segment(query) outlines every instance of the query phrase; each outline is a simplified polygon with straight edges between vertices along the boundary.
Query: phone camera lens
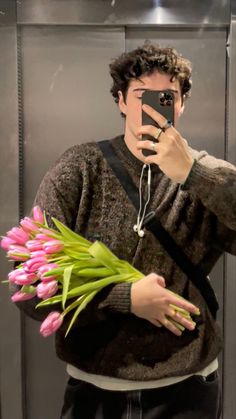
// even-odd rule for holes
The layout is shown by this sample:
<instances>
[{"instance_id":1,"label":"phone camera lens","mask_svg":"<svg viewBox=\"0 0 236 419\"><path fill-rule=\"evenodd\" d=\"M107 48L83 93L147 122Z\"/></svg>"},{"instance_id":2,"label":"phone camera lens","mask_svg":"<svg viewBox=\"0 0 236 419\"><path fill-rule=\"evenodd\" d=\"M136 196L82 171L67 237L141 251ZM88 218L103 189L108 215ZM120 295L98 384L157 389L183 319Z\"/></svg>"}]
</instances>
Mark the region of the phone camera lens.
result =
<instances>
[{"instance_id":1,"label":"phone camera lens","mask_svg":"<svg viewBox=\"0 0 236 419\"><path fill-rule=\"evenodd\" d=\"M171 102L172 104L171 100L167 100L166 103L167 106L171 106Z\"/></svg>"}]
</instances>

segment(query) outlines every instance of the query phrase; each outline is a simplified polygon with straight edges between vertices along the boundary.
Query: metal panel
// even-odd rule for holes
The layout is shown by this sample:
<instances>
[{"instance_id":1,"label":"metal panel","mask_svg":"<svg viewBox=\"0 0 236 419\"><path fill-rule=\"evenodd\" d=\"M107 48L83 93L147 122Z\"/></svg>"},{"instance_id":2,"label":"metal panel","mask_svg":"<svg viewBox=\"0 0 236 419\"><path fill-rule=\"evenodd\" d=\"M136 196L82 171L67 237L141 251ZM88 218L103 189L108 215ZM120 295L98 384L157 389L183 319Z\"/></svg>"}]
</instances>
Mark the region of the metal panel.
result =
<instances>
[{"instance_id":1,"label":"metal panel","mask_svg":"<svg viewBox=\"0 0 236 419\"><path fill-rule=\"evenodd\" d=\"M0 0L0 24L1 26L6 25L13 25L15 28L16 22L16 4L15 0Z\"/></svg>"},{"instance_id":2,"label":"metal panel","mask_svg":"<svg viewBox=\"0 0 236 419\"><path fill-rule=\"evenodd\" d=\"M118 24L127 25L185 25L196 25L200 26L213 25L217 26L229 24L230 14L230 0L206 0L202 1L196 0L184 0L180 1L172 0L74 0L23 0L17 2L18 16L18 22L25 24L95 24L109 25Z\"/></svg>"},{"instance_id":3,"label":"metal panel","mask_svg":"<svg viewBox=\"0 0 236 419\"><path fill-rule=\"evenodd\" d=\"M122 131L123 120L119 117L119 112L110 93L110 79L108 71L108 64L111 58L123 52L125 44L124 35L124 30L120 28L111 28L57 27L22 27L22 57L24 112L25 177L24 186L26 212L30 209L39 182L48 168L65 149L77 143L110 137ZM58 417L64 389L65 375L65 366L56 358L53 346L53 338L44 340L38 333L39 324L27 318L25 346L27 363L26 370L27 392L28 396L27 405L27 418L31 419L54 418ZM43 405L39 403L40 399L44 401Z\"/></svg>"},{"instance_id":4,"label":"metal panel","mask_svg":"<svg viewBox=\"0 0 236 419\"><path fill-rule=\"evenodd\" d=\"M1 129L0 152L0 165L1 171L0 194L1 200L0 235L4 233L18 223L18 115L17 92L17 70L15 8L14 3L6 5L1 2L0 7L1 22L0 31L0 69L1 73L0 82L0 125ZM9 301L8 289L7 285L0 283L0 358L1 366L0 371L1 419L6 419L13 418L22 419L22 395L23 397L22 378L21 347L21 326L20 313ZM5 260L5 255L1 251L0 258L0 280L6 278L9 270L9 263ZM14 383L14 403L12 403L13 385Z\"/></svg>"},{"instance_id":5,"label":"metal panel","mask_svg":"<svg viewBox=\"0 0 236 419\"><path fill-rule=\"evenodd\" d=\"M230 31L228 52L229 54L229 60L228 83L228 107L229 111L228 120L228 140L227 147L228 159L234 164L236 164L236 140L235 142L236 134L236 117L235 119L236 111L236 99L235 95L236 87L236 1L234 2L235 6L234 15L232 15L232 19Z\"/></svg>"},{"instance_id":6,"label":"metal panel","mask_svg":"<svg viewBox=\"0 0 236 419\"><path fill-rule=\"evenodd\" d=\"M235 302L236 298L236 258L227 254L226 263L227 281L226 285L224 314L225 334L224 365L225 372L224 385L224 419L236 418L236 400L235 396L236 376L236 340L235 327L233 324L232 319L236 319L236 306ZM232 1L232 17L229 41L229 60L228 83L228 118L227 123L228 132L227 155L229 161L236 165L236 121L235 117L236 113L236 98L235 94L236 90L236 1Z\"/></svg>"},{"instance_id":7,"label":"metal panel","mask_svg":"<svg viewBox=\"0 0 236 419\"><path fill-rule=\"evenodd\" d=\"M25 27L22 32L23 83L25 147L25 210L28 211L31 207L38 184L49 167L66 148L77 143L111 137L123 130L123 121L118 115L117 106L114 102L109 91L111 83L108 66L111 58L124 51L124 28L60 27Z\"/></svg>"}]
</instances>

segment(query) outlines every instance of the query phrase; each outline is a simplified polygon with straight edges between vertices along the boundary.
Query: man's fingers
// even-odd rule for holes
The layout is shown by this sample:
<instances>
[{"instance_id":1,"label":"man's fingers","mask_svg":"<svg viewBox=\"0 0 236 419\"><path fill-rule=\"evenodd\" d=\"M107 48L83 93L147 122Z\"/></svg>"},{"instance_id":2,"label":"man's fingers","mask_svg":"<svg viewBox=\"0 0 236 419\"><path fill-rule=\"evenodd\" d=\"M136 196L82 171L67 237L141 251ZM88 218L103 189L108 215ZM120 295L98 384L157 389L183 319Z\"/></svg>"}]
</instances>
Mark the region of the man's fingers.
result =
<instances>
[{"instance_id":1,"label":"man's fingers","mask_svg":"<svg viewBox=\"0 0 236 419\"><path fill-rule=\"evenodd\" d=\"M162 321L161 319L161 324L165 327L171 332L175 334L177 336L181 336L182 332L168 317L164 317Z\"/></svg>"},{"instance_id":2,"label":"man's fingers","mask_svg":"<svg viewBox=\"0 0 236 419\"><path fill-rule=\"evenodd\" d=\"M146 104L145 103L142 107L142 108L153 120L157 122L158 125L161 129L165 127L167 121L165 117L159 113L154 109L150 106ZM175 133L175 136L179 137L179 133L178 132L173 125L172 126L168 128L168 134L172 132L173 136ZM161 142L164 138L161 134L160 138ZM156 129L157 131L157 128Z\"/></svg>"},{"instance_id":3,"label":"man's fingers","mask_svg":"<svg viewBox=\"0 0 236 419\"><path fill-rule=\"evenodd\" d=\"M194 330L196 323L192 321L190 315L187 317L175 310L174 308L170 307L169 308L166 313L166 316L170 319L179 324L183 326L183 328L187 328L189 330Z\"/></svg>"},{"instance_id":4,"label":"man's fingers","mask_svg":"<svg viewBox=\"0 0 236 419\"><path fill-rule=\"evenodd\" d=\"M166 122L166 118L164 117L154 109L150 106L146 104L145 103L142 107L143 111L147 113L153 119L157 122L160 127L160 128L164 126Z\"/></svg>"},{"instance_id":5,"label":"man's fingers","mask_svg":"<svg viewBox=\"0 0 236 419\"><path fill-rule=\"evenodd\" d=\"M138 136L143 135L149 135L154 138L152 139L155 141L159 141L160 137L163 133L163 131L159 128L153 125L144 125L140 127L138 131Z\"/></svg>"},{"instance_id":6,"label":"man's fingers","mask_svg":"<svg viewBox=\"0 0 236 419\"><path fill-rule=\"evenodd\" d=\"M176 305L179 308L188 311L189 313L196 314L196 315L200 314L199 308L198 308L191 303L184 299L180 297L177 297L173 294L175 293L169 292L171 293L169 301L169 303L171 306L172 308L172 305Z\"/></svg>"},{"instance_id":7,"label":"man's fingers","mask_svg":"<svg viewBox=\"0 0 236 419\"><path fill-rule=\"evenodd\" d=\"M159 327L159 328L164 326L165 327L171 332L175 334L177 336L181 336L182 332L173 322L166 317L164 317L162 321L157 320L153 318L149 319L149 320L154 326Z\"/></svg>"},{"instance_id":8,"label":"man's fingers","mask_svg":"<svg viewBox=\"0 0 236 419\"><path fill-rule=\"evenodd\" d=\"M157 141L154 138L153 141L148 140L144 140L138 141L136 145L137 145L137 149L144 149L153 150L153 144L154 142L156 148L159 145Z\"/></svg>"},{"instance_id":9,"label":"man's fingers","mask_svg":"<svg viewBox=\"0 0 236 419\"><path fill-rule=\"evenodd\" d=\"M182 313L175 312L174 316L172 318L179 323L189 330L193 330L195 329L196 323L192 321L192 320L185 317L180 314Z\"/></svg>"}]
</instances>

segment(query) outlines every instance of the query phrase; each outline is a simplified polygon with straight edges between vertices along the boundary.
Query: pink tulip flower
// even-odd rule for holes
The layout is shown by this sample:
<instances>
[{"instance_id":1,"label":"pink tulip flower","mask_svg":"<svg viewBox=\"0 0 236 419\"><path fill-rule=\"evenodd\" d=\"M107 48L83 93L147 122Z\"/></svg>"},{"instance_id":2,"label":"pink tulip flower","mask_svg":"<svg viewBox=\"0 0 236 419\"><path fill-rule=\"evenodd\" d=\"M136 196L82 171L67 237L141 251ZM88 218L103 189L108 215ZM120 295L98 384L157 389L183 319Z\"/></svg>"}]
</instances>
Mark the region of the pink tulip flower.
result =
<instances>
[{"instance_id":1,"label":"pink tulip flower","mask_svg":"<svg viewBox=\"0 0 236 419\"><path fill-rule=\"evenodd\" d=\"M8 237L16 242L14 243L21 245L25 245L28 239L29 241L29 236L27 232L25 232L22 228L18 227L14 227L9 231L7 233L7 237Z\"/></svg>"},{"instance_id":2,"label":"pink tulip flower","mask_svg":"<svg viewBox=\"0 0 236 419\"><path fill-rule=\"evenodd\" d=\"M42 233L38 233L37 235L36 233L35 239L40 241L43 242L49 241L52 240L52 237L47 236L47 235Z\"/></svg>"},{"instance_id":3,"label":"pink tulip flower","mask_svg":"<svg viewBox=\"0 0 236 419\"><path fill-rule=\"evenodd\" d=\"M39 250L31 252L30 251L31 258L46 257L46 253L45 250Z\"/></svg>"},{"instance_id":4,"label":"pink tulip flower","mask_svg":"<svg viewBox=\"0 0 236 419\"><path fill-rule=\"evenodd\" d=\"M63 317L59 312L53 311L55 312L51 312L46 318L41 325L40 329L40 333L45 337L47 337L54 333L55 331L59 329L59 328L63 322Z\"/></svg>"},{"instance_id":5,"label":"pink tulip flower","mask_svg":"<svg viewBox=\"0 0 236 419\"><path fill-rule=\"evenodd\" d=\"M1 246L3 250L8 251L10 246L11 245L15 244L15 241L8 237L3 237L0 243L0 247Z\"/></svg>"},{"instance_id":6,"label":"pink tulip flower","mask_svg":"<svg viewBox=\"0 0 236 419\"><path fill-rule=\"evenodd\" d=\"M46 264L40 267L37 272L42 282L49 282L55 279L56 279L57 275L51 275L47 277L44 277L43 274L47 272L50 272L51 270L60 267L55 263L48 263L50 264Z\"/></svg>"},{"instance_id":7,"label":"pink tulip flower","mask_svg":"<svg viewBox=\"0 0 236 419\"><path fill-rule=\"evenodd\" d=\"M7 257L14 260L20 261L24 261L28 260L30 256L30 252L29 251L26 247L18 245L11 245L9 246L9 250L7 253Z\"/></svg>"},{"instance_id":8,"label":"pink tulip flower","mask_svg":"<svg viewBox=\"0 0 236 419\"><path fill-rule=\"evenodd\" d=\"M38 222L42 224L44 224L44 217L43 213L40 208L39 206L35 206L33 209L33 219Z\"/></svg>"},{"instance_id":9,"label":"pink tulip flower","mask_svg":"<svg viewBox=\"0 0 236 419\"><path fill-rule=\"evenodd\" d=\"M54 280L46 283L43 282L37 285L36 289L37 291L37 296L42 299L46 299L51 297L51 296L55 295L58 289L58 285L57 281Z\"/></svg>"},{"instance_id":10,"label":"pink tulip flower","mask_svg":"<svg viewBox=\"0 0 236 419\"><path fill-rule=\"evenodd\" d=\"M34 232L34 233L40 229L38 227L31 218L27 217L26 217L21 220L20 224L24 230L25 231L28 233L30 233Z\"/></svg>"},{"instance_id":11,"label":"pink tulip flower","mask_svg":"<svg viewBox=\"0 0 236 419\"><path fill-rule=\"evenodd\" d=\"M39 231L40 229L40 233L44 234L48 237L53 234L53 232L46 228L40 228ZM50 240L54 239L52 237L51 236ZM58 232L56 232L56 234L61 234Z\"/></svg>"},{"instance_id":12,"label":"pink tulip flower","mask_svg":"<svg viewBox=\"0 0 236 419\"><path fill-rule=\"evenodd\" d=\"M51 254L58 253L64 249L64 243L59 240L52 240L43 244L43 248L47 254Z\"/></svg>"},{"instance_id":13,"label":"pink tulip flower","mask_svg":"<svg viewBox=\"0 0 236 419\"><path fill-rule=\"evenodd\" d=\"M37 275L33 273L26 273L24 269L23 268L19 268L9 272L8 277L9 281L18 285L26 285L31 284L38 280L39 279Z\"/></svg>"},{"instance_id":14,"label":"pink tulip flower","mask_svg":"<svg viewBox=\"0 0 236 419\"><path fill-rule=\"evenodd\" d=\"M28 285L33 284L36 280L37 282L38 278L36 274L32 273L24 273L17 275L15 278L14 283L18 285Z\"/></svg>"},{"instance_id":15,"label":"pink tulip flower","mask_svg":"<svg viewBox=\"0 0 236 419\"><path fill-rule=\"evenodd\" d=\"M8 274L8 278L9 282L15 283L13 282L15 282L15 278L20 275L25 273L25 272L22 266L21 268L15 269L9 272Z\"/></svg>"},{"instance_id":16,"label":"pink tulip flower","mask_svg":"<svg viewBox=\"0 0 236 419\"><path fill-rule=\"evenodd\" d=\"M11 296L11 301L15 302L28 300L33 298L36 294L36 289L35 292L27 293L26 293L19 291L15 293L15 294Z\"/></svg>"},{"instance_id":17,"label":"pink tulip flower","mask_svg":"<svg viewBox=\"0 0 236 419\"><path fill-rule=\"evenodd\" d=\"M39 240L30 240L28 241L27 241L25 245L26 245L27 249L28 249L32 252L35 251L42 250L42 242Z\"/></svg>"},{"instance_id":18,"label":"pink tulip flower","mask_svg":"<svg viewBox=\"0 0 236 419\"><path fill-rule=\"evenodd\" d=\"M40 268L39 267L47 263L47 261L46 257L40 256L42 257L38 257L30 259L24 264L24 268L27 273L31 273L36 271Z\"/></svg>"}]
</instances>

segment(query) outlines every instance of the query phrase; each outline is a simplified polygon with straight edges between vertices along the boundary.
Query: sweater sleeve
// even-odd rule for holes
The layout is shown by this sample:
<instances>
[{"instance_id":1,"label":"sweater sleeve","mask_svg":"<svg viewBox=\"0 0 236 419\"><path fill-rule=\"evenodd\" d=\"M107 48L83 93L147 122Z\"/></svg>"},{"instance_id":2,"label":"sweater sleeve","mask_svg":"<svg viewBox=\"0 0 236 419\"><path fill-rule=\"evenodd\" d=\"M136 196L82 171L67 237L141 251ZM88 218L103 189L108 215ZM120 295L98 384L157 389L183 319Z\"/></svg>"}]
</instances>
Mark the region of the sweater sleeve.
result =
<instances>
[{"instance_id":1,"label":"sweater sleeve","mask_svg":"<svg viewBox=\"0 0 236 419\"><path fill-rule=\"evenodd\" d=\"M236 255L236 167L225 161L213 157L207 154L206 153L202 159L195 161L187 179L181 188L189 192L193 195L200 199L204 206L216 216L217 222L215 235L219 245L223 250Z\"/></svg>"},{"instance_id":2,"label":"sweater sleeve","mask_svg":"<svg viewBox=\"0 0 236 419\"><path fill-rule=\"evenodd\" d=\"M60 160L56 164L45 176L40 185L33 205L38 205L46 213L48 223L50 227L55 227L51 220L51 216L56 218L73 230L75 226L76 219L78 212L83 185L83 162L75 148L76 146L64 153ZM105 319L109 312L117 311L123 313L129 312L130 308L130 284L125 283L107 287L97 294L93 300L88 305L85 310L81 312L77 322L78 327ZM62 307L59 303L54 305L36 308L36 306L41 300L36 297L33 299L16 303L17 306L29 316L35 320L42 321L52 311L62 311ZM65 317L65 328L73 315L73 311ZM12 294L20 289L19 288L11 283L10 292ZM73 302L72 298L69 303Z\"/></svg>"}]
</instances>

